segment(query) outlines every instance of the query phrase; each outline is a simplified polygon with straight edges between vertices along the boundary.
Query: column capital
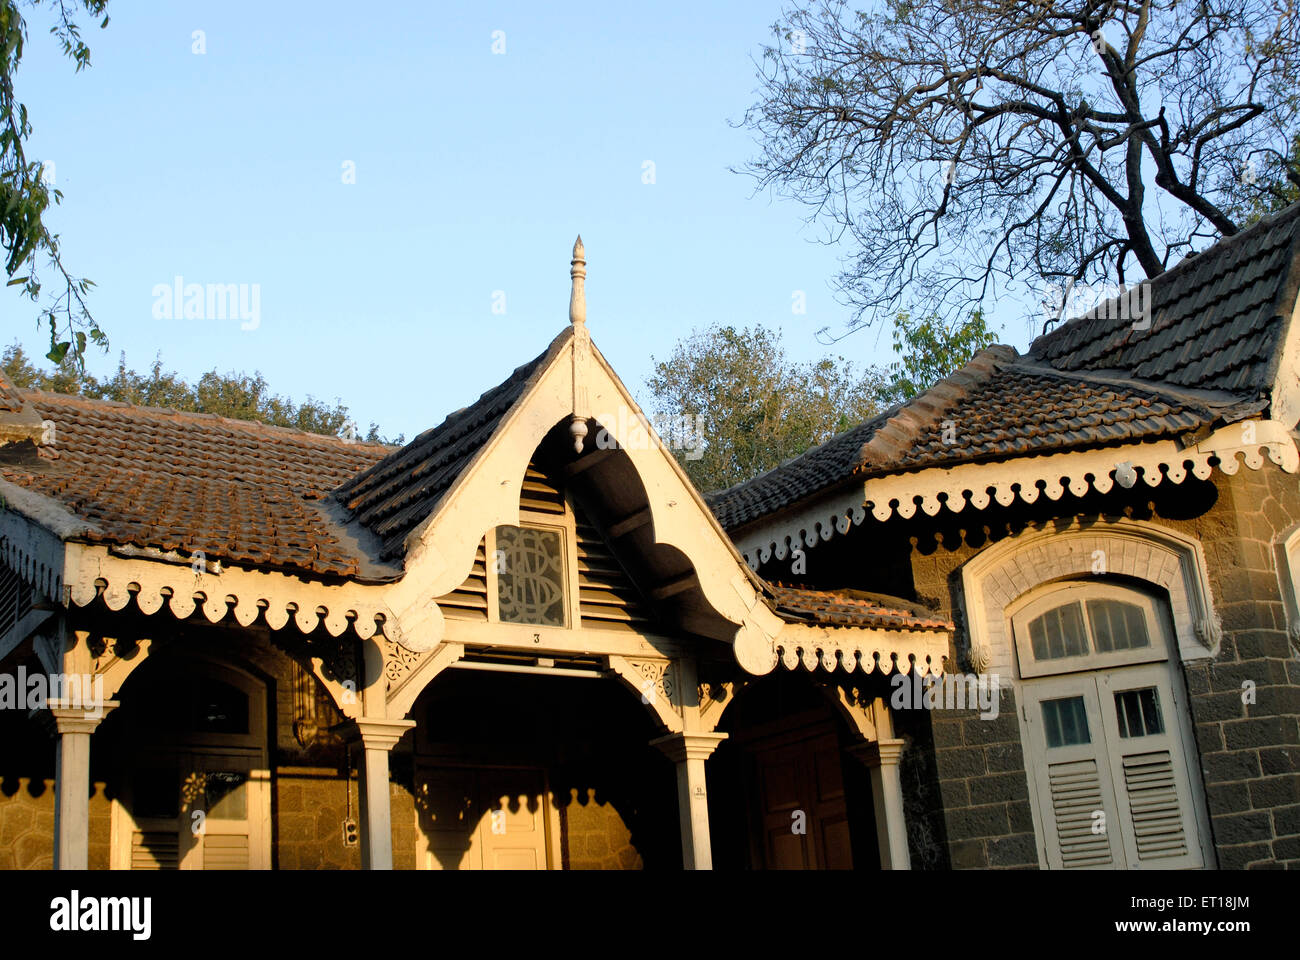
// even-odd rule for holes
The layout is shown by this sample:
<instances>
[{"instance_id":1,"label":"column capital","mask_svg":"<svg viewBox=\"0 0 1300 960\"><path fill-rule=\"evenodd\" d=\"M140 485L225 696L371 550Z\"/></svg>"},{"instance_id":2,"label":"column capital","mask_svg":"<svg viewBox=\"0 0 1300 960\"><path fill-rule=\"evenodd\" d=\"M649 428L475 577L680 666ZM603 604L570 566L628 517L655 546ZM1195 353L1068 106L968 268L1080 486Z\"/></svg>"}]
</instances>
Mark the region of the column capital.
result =
<instances>
[{"instance_id":1,"label":"column capital","mask_svg":"<svg viewBox=\"0 0 1300 960\"><path fill-rule=\"evenodd\" d=\"M79 733L92 735L106 716L120 705L119 701L108 700L95 705L93 710L85 706L72 706L66 701L48 701L45 708L31 711L30 715L41 723L51 737Z\"/></svg>"},{"instance_id":2,"label":"column capital","mask_svg":"<svg viewBox=\"0 0 1300 960\"><path fill-rule=\"evenodd\" d=\"M407 731L416 726L416 721L407 719L369 718L360 718L337 725L334 729L342 734L350 743L360 740L364 748L391 750Z\"/></svg>"},{"instance_id":3,"label":"column capital","mask_svg":"<svg viewBox=\"0 0 1300 960\"><path fill-rule=\"evenodd\" d=\"M868 767L873 768L883 766L895 766L899 764L905 743L903 739L886 739L888 740L865 741L854 745L848 748L847 752L856 757Z\"/></svg>"},{"instance_id":4,"label":"column capital","mask_svg":"<svg viewBox=\"0 0 1300 960\"><path fill-rule=\"evenodd\" d=\"M706 732L679 732L660 737L649 742L676 763L688 760L707 760L712 754L720 743L728 737L728 733Z\"/></svg>"}]
</instances>

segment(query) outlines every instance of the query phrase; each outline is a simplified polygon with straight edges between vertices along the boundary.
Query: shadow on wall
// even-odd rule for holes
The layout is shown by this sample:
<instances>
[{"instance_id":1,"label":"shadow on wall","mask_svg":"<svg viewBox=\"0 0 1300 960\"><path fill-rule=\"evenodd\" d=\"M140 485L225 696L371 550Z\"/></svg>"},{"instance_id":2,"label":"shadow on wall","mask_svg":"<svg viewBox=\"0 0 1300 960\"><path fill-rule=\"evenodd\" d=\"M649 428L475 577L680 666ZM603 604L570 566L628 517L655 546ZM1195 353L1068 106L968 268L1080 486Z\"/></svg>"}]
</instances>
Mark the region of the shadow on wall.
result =
<instances>
[{"instance_id":1,"label":"shadow on wall","mask_svg":"<svg viewBox=\"0 0 1300 960\"><path fill-rule=\"evenodd\" d=\"M634 695L615 681L548 678L451 670L436 679L412 711L420 723L410 767L394 772L415 800L419 857L434 857L439 867L457 869L489 865L478 860L496 855L496 865L524 867L552 851L564 869L677 869L681 868L675 773L672 763L648 743L661 732ZM554 837L549 848L540 840L533 849L518 839L529 835Z\"/></svg>"}]
</instances>

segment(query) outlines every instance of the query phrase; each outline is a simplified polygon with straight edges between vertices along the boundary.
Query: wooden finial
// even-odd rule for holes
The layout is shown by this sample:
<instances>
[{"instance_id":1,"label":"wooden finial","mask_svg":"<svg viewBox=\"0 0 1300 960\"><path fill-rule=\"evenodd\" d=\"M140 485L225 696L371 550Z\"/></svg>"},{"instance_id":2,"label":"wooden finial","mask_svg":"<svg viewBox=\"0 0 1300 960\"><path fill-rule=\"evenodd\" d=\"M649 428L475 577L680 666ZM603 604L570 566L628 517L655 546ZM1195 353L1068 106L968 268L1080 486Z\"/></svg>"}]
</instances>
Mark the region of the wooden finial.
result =
<instances>
[{"instance_id":1,"label":"wooden finial","mask_svg":"<svg viewBox=\"0 0 1300 960\"><path fill-rule=\"evenodd\" d=\"M586 273L585 250L579 234L573 249L573 258L571 262L571 270L572 286L569 313L570 322L576 325L585 323L586 317L585 291L584 284Z\"/></svg>"}]
</instances>

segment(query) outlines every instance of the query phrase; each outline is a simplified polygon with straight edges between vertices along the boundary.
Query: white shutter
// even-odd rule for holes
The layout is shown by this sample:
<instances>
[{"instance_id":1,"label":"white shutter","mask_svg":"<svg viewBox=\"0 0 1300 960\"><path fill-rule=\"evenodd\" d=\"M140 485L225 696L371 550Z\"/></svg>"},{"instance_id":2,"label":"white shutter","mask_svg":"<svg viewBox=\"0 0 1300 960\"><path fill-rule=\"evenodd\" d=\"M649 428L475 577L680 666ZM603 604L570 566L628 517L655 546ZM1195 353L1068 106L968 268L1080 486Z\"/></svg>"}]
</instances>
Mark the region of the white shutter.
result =
<instances>
[{"instance_id":1,"label":"white shutter","mask_svg":"<svg viewBox=\"0 0 1300 960\"><path fill-rule=\"evenodd\" d=\"M246 870L250 869L249 858L249 839L247 835L206 835L203 840L202 846L203 854L203 870Z\"/></svg>"},{"instance_id":2,"label":"white shutter","mask_svg":"<svg viewBox=\"0 0 1300 960\"><path fill-rule=\"evenodd\" d=\"M1134 833L1137 858L1140 862L1183 856L1188 852L1172 758L1168 749L1149 753L1124 755L1122 761L1129 815Z\"/></svg>"},{"instance_id":3,"label":"white shutter","mask_svg":"<svg viewBox=\"0 0 1300 960\"><path fill-rule=\"evenodd\" d=\"M1180 729L1186 712L1175 694L1167 666L1153 665L1098 674L1097 683L1116 782L1120 784L1119 799L1125 827L1124 840L1131 867L1158 869L1199 868L1204 864L1192 795L1192 779ZM1121 736L1123 725L1117 713L1116 694L1152 689L1159 706L1160 732L1128 730L1129 736Z\"/></svg>"},{"instance_id":4,"label":"white shutter","mask_svg":"<svg viewBox=\"0 0 1300 960\"><path fill-rule=\"evenodd\" d=\"M1030 767L1036 782L1047 863L1053 869L1112 869L1126 867L1123 844L1116 835L1118 806L1115 798L1095 683L1091 676L1085 675L1037 681L1024 687L1025 704L1022 715L1030 741ZM1055 743L1044 717L1044 704L1081 699L1086 718L1086 738L1076 728L1074 739L1084 742Z\"/></svg>"},{"instance_id":5,"label":"white shutter","mask_svg":"<svg viewBox=\"0 0 1300 960\"><path fill-rule=\"evenodd\" d=\"M1097 763L1092 759L1047 764L1056 837L1062 866L1067 869L1113 865L1110 840L1106 835L1095 833L1093 811L1104 808Z\"/></svg>"},{"instance_id":6,"label":"white shutter","mask_svg":"<svg viewBox=\"0 0 1300 960\"><path fill-rule=\"evenodd\" d=\"M130 870L178 870L180 861L178 835L175 829L165 830L133 831L130 855Z\"/></svg>"}]
</instances>

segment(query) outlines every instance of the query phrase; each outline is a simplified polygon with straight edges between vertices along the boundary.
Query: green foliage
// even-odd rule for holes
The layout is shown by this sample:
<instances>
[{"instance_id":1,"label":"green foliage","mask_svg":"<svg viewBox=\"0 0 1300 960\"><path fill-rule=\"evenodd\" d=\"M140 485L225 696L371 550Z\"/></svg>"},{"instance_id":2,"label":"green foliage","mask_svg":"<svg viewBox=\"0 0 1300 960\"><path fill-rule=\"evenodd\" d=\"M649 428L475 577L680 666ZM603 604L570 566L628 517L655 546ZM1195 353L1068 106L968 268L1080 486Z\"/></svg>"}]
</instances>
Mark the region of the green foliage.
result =
<instances>
[{"instance_id":1,"label":"green foliage","mask_svg":"<svg viewBox=\"0 0 1300 960\"><path fill-rule=\"evenodd\" d=\"M678 449L673 452L699 490L721 489L748 479L871 417L880 410L890 387L883 371L875 368L859 369L841 357L798 364L787 359L779 333L756 327L750 330L715 326L677 342L667 360L654 362L653 374L645 382L652 395L652 408L657 414L702 416L703 445L695 451Z\"/></svg>"},{"instance_id":2,"label":"green foliage","mask_svg":"<svg viewBox=\"0 0 1300 960\"><path fill-rule=\"evenodd\" d=\"M914 320L905 312L897 316L893 331L894 351L902 358L889 366L894 375L891 391L903 400L912 398L961 367L979 351L997 342L995 334L988 330L982 310L976 309L963 320L948 326L936 315Z\"/></svg>"},{"instance_id":3,"label":"green foliage","mask_svg":"<svg viewBox=\"0 0 1300 960\"><path fill-rule=\"evenodd\" d=\"M58 365L70 355L79 369L84 371L84 353L89 342L107 348L108 338L91 315L86 299L94 282L71 275L62 262L58 235L50 233L43 220L51 204L60 203L63 194L47 182L45 165L26 156L24 146L32 131L27 108L15 98L14 81L24 50L28 27L19 9L20 3L34 9L46 5L55 19L50 31L78 72L90 64L90 53L75 18L81 10L97 19L103 17L99 27L106 27L110 19L104 14L109 0L0 0L0 246L4 249L7 286L19 286L30 300L40 303L42 287L37 260L43 258L56 275L59 292L40 307L38 324L50 326L50 350L46 357Z\"/></svg>"},{"instance_id":4,"label":"green foliage","mask_svg":"<svg viewBox=\"0 0 1300 960\"><path fill-rule=\"evenodd\" d=\"M164 407L185 412L205 413L303 430L311 433L360 439L348 416L348 408L337 401L333 407L310 396L301 404L272 393L262 374L220 373L213 369L191 385L173 371L164 370L161 359L156 359L145 376L127 367L124 354L113 377L101 380L83 371L70 354L65 354L58 365L47 372L33 365L19 344L13 343L0 354L0 369L14 386L122 402L139 406ZM366 442L402 444L404 437L388 440L380 436L378 425L371 422Z\"/></svg>"}]
</instances>

